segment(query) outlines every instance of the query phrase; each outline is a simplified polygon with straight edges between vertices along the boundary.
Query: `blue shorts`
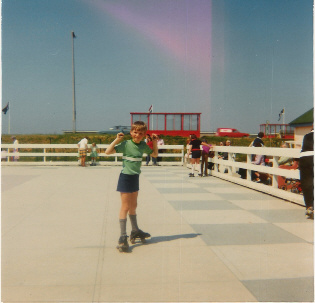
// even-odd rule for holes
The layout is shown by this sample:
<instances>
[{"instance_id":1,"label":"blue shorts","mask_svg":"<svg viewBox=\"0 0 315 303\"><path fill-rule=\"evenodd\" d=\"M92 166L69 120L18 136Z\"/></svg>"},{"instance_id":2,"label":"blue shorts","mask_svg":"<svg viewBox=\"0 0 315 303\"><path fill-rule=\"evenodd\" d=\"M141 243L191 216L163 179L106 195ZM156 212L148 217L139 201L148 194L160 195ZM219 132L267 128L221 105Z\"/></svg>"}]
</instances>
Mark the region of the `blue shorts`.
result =
<instances>
[{"instance_id":1,"label":"blue shorts","mask_svg":"<svg viewBox=\"0 0 315 303\"><path fill-rule=\"evenodd\" d=\"M139 191L139 174L131 175L129 175L121 173L119 177L117 188L117 191L124 193L130 193Z\"/></svg>"}]
</instances>

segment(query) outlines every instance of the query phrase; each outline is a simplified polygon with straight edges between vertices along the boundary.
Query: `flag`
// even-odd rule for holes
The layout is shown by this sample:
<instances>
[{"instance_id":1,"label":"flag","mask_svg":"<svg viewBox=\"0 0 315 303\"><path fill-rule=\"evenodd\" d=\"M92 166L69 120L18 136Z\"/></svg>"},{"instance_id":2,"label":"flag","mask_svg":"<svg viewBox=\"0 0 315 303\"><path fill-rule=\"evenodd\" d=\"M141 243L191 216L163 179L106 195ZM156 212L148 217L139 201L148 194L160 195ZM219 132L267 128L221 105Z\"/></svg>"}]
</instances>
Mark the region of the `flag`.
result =
<instances>
[{"instance_id":1,"label":"flag","mask_svg":"<svg viewBox=\"0 0 315 303\"><path fill-rule=\"evenodd\" d=\"M75 38L76 38L75 34L72 30L72 37Z\"/></svg>"},{"instance_id":2,"label":"flag","mask_svg":"<svg viewBox=\"0 0 315 303\"><path fill-rule=\"evenodd\" d=\"M5 115L9 109L9 101L7 104L2 110L2 111Z\"/></svg>"},{"instance_id":3,"label":"flag","mask_svg":"<svg viewBox=\"0 0 315 303\"><path fill-rule=\"evenodd\" d=\"M283 108L279 114L278 122L279 120L280 122L281 117L284 113L284 109Z\"/></svg>"},{"instance_id":4,"label":"flag","mask_svg":"<svg viewBox=\"0 0 315 303\"><path fill-rule=\"evenodd\" d=\"M151 105L148 112L151 113L153 112L153 105Z\"/></svg>"}]
</instances>

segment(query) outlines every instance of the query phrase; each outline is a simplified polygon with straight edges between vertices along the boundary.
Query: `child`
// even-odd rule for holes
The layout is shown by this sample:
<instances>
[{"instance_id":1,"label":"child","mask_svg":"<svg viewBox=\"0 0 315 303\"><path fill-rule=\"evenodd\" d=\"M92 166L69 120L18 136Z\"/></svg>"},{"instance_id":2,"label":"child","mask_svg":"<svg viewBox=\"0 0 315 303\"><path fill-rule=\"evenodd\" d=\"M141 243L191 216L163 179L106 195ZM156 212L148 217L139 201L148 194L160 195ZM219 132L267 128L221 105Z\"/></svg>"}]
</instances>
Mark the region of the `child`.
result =
<instances>
[{"instance_id":1,"label":"child","mask_svg":"<svg viewBox=\"0 0 315 303\"><path fill-rule=\"evenodd\" d=\"M195 167L198 171L198 167L200 163L201 152L200 145L207 146L211 149L211 145L208 144L199 140L195 134L192 134L191 136L191 140L189 144L188 156L189 155L191 154L191 157L192 171L189 175L189 177L194 177L194 175ZM197 174L201 177L202 177L202 173ZM197 168L196 166L197 163Z\"/></svg>"},{"instance_id":2,"label":"child","mask_svg":"<svg viewBox=\"0 0 315 303\"><path fill-rule=\"evenodd\" d=\"M96 159L98 156L96 143L94 141L92 144L90 156L91 158L91 166L96 166Z\"/></svg>"},{"instance_id":3,"label":"child","mask_svg":"<svg viewBox=\"0 0 315 303\"><path fill-rule=\"evenodd\" d=\"M150 237L150 234L145 233L138 228L137 223L136 211L137 205L137 200L139 188L139 177L143 153L150 154L156 158L158 154L157 145L157 136L153 134L152 136L153 144L153 151L143 140L146 134L147 128L145 123L141 121L135 121L131 127L130 133L132 138L133 139L121 142L124 136L124 133L118 133L116 139L109 145L104 154L109 155L115 153L123 153L123 168L119 177L117 188L121 196L121 207L119 215L120 223L121 235L119 239L117 247L121 253L123 251L128 251L129 246L127 240L128 237L126 231L127 214L129 213L129 217L131 222L132 228L130 240L133 244L136 238L144 239Z\"/></svg>"}]
</instances>

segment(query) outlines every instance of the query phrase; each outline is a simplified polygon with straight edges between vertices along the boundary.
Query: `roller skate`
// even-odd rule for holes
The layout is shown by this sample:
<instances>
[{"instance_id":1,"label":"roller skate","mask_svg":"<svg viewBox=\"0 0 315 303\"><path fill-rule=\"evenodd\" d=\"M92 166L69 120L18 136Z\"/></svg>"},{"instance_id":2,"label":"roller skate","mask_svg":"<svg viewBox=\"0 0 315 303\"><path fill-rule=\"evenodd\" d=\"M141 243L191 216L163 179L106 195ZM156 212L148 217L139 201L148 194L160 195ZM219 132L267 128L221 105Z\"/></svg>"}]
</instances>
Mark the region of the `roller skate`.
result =
<instances>
[{"instance_id":1,"label":"roller skate","mask_svg":"<svg viewBox=\"0 0 315 303\"><path fill-rule=\"evenodd\" d=\"M309 209L308 207L305 214L307 218L308 219L313 219L314 221L314 211L313 207L309 207Z\"/></svg>"},{"instance_id":2,"label":"roller skate","mask_svg":"<svg viewBox=\"0 0 315 303\"><path fill-rule=\"evenodd\" d=\"M130 237L130 242L133 244L135 244L136 239L140 239L142 243L146 243L146 238L150 238L152 236L148 233L146 233L139 229L140 230L135 231L132 231Z\"/></svg>"},{"instance_id":3,"label":"roller skate","mask_svg":"<svg viewBox=\"0 0 315 303\"><path fill-rule=\"evenodd\" d=\"M118 245L116 248L120 251L118 252L128 252L129 248L129 245L127 240L128 236L124 235L126 236L122 236L119 238Z\"/></svg>"}]
</instances>

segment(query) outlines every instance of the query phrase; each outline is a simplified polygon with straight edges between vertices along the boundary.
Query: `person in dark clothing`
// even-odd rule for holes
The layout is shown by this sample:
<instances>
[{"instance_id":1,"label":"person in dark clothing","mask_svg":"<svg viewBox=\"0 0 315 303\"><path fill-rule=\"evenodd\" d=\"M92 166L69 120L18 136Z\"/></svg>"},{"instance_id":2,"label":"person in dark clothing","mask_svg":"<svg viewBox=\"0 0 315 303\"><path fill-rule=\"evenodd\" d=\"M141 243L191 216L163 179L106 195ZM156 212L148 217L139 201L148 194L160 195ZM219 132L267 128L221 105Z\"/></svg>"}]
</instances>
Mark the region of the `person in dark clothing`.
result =
<instances>
[{"instance_id":1,"label":"person in dark clothing","mask_svg":"<svg viewBox=\"0 0 315 303\"><path fill-rule=\"evenodd\" d=\"M259 132L258 135L250 145L250 147L255 145L254 144L260 143L262 145L260 146L264 146L264 144L262 140L263 136L264 138L264 134L263 132Z\"/></svg>"},{"instance_id":2,"label":"person in dark clothing","mask_svg":"<svg viewBox=\"0 0 315 303\"><path fill-rule=\"evenodd\" d=\"M303 141L299 164L300 170L300 178L304 199L306 210L306 214L307 218L314 219L314 130L304 136Z\"/></svg>"}]
</instances>

